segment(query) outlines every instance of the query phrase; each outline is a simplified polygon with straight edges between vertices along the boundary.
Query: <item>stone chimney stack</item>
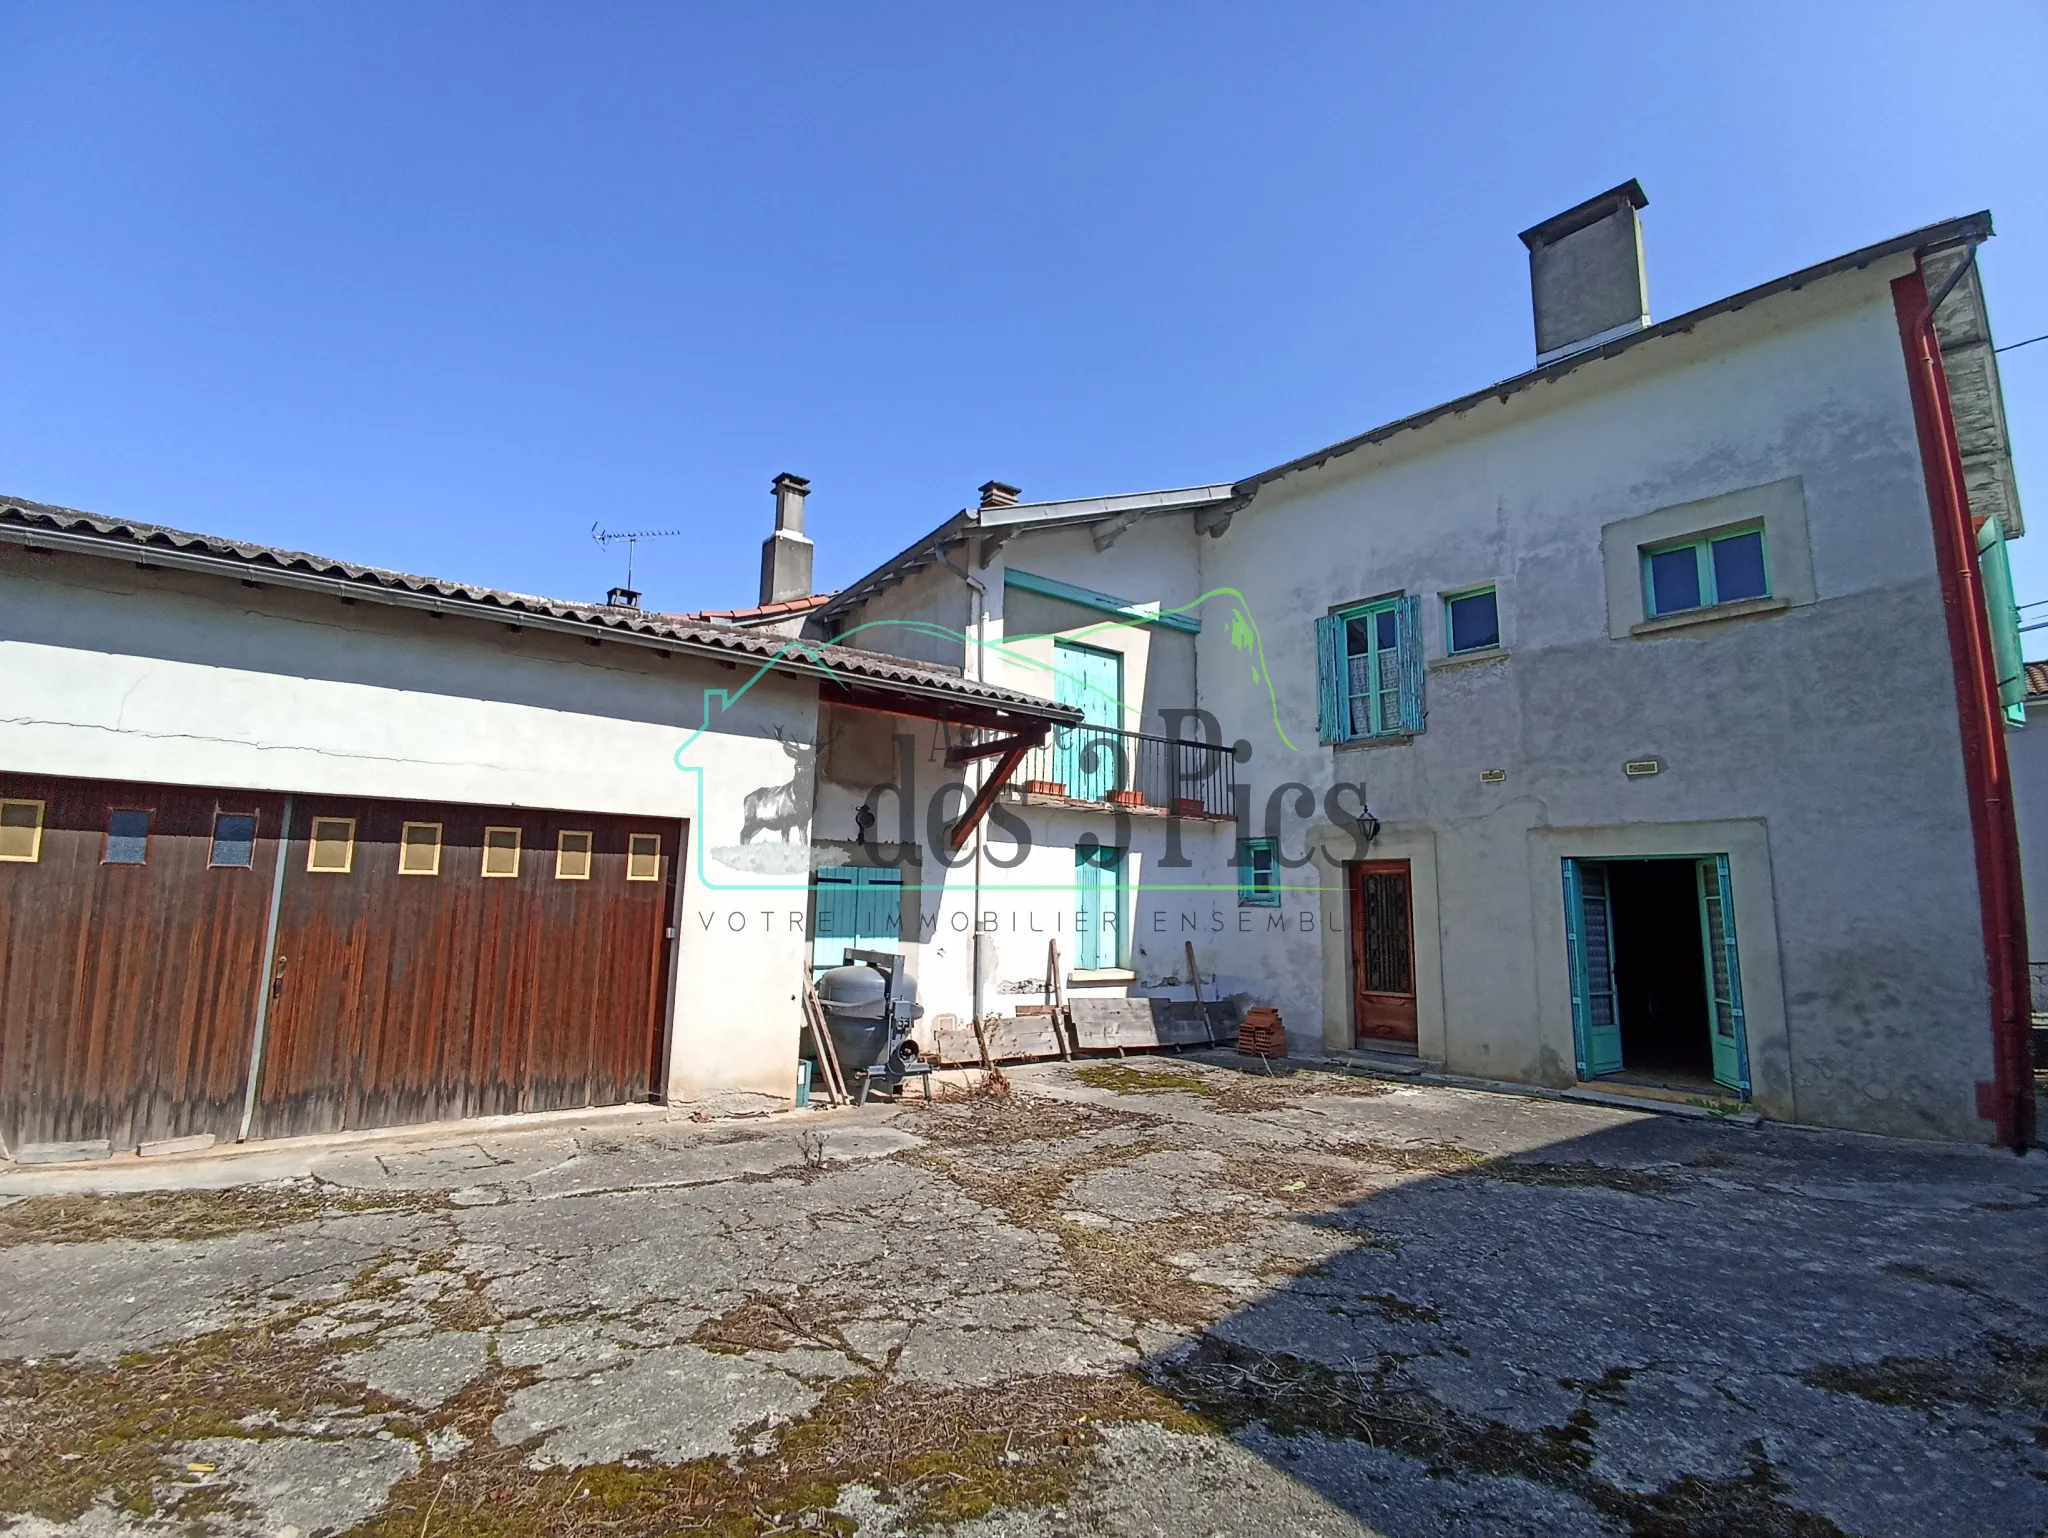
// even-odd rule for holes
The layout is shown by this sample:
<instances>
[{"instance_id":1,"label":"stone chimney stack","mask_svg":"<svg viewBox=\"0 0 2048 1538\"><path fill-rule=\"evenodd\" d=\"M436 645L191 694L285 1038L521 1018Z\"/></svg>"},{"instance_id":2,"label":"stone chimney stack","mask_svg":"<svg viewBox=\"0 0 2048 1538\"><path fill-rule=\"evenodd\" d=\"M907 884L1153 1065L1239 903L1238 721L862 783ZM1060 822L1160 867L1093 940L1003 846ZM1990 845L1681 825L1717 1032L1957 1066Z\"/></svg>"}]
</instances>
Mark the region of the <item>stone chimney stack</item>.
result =
<instances>
[{"instance_id":1,"label":"stone chimney stack","mask_svg":"<svg viewBox=\"0 0 2048 1538\"><path fill-rule=\"evenodd\" d=\"M1648 203L1638 181L1632 180L1520 233L1529 252L1538 367L1642 329L1650 324L1639 210Z\"/></svg>"},{"instance_id":2,"label":"stone chimney stack","mask_svg":"<svg viewBox=\"0 0 2048 1538\"><path fill-rule=\"evenodd\" d=\"M1017 506L1021 497L1021 489L992 479L978 488L980 497L979 506L981 510Z\"/></svg>"},{"instance_id":3,"label":"stone chimney stack","mask_svg":"<svg viewBox=\"0 0 2048 1538\"><path fill-rule=\"evenodd\" d=\"M771 485L775 499L775 530L763 544L759 603L765 604L812 596L814 543L803 533L805 501L809 490L808 480L786 472L777 476Z\"/></svg>"}]
</instances>

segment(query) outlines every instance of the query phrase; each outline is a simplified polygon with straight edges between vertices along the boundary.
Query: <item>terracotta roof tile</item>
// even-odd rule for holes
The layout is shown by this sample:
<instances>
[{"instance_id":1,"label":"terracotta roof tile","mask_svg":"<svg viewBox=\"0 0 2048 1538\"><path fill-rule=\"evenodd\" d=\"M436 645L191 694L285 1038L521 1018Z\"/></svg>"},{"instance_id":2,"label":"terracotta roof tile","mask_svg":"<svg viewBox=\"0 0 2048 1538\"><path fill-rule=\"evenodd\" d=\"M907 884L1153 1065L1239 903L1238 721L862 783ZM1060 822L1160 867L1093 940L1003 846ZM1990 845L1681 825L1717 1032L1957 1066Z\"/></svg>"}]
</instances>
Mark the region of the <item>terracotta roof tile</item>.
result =
<instances>
[{"instance_id":1,"label":"terracotta roof tile","mask_svg":"<svg viewBox=\"0 0 2048 1538\"><path fill-rule=\"evenodd\" d=\"M574 603L410 575L304 553L224 539L21 500L0 498L0 535L11 543L228 573L253 581L265 578L284 585L332 591L444 613L458 613L557 630L601 632L619 640L722 659L730 655L750 657L788 673L828 680L884 684L1053 722L1078 722L1080 712L1040 697L968 679L959 672L849 647L795 640L731 624L704 623L689 616L651 615L633 608Z\"/></svg>"}]
</instances>

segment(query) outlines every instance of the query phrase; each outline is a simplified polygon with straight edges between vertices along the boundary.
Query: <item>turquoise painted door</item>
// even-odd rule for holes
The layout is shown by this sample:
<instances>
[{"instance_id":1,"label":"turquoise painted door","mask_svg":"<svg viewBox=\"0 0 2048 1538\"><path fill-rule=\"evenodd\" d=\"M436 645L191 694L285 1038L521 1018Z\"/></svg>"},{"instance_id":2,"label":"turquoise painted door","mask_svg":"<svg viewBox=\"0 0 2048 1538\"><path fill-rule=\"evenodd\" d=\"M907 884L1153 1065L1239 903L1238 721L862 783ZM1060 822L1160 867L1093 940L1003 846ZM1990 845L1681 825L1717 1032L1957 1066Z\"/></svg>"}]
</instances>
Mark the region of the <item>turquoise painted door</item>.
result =
<instances>
[{"instance_id":1,"label":"turquoise painted door","mask_svg":"<svg viewBox=\"0 0 2048 1538\"><path fill-rule=\"evenodd\" d=\"M819 970L844 965L844 951L854 948L894 952L900 950L902 873L896 869L842 866L821 869L814 873L813 968Z\"/></svg>"},{"instance_id":2,"label":"turquoise painted door","mask_svg":"<svg viewBox=\"0 0 2048 1538\"><path fill-rule=\"evenodd\" d=\"M1076 847L1076 925L1074 967L1084 970L1113 968L1122 964L1121 930L1125 910L1124 895L1126 876L1122 849L1096 845Z\"/></svg>"},{"instance_id":3,"label":"turquoise painted door","mask_svg":"<svg viewBox=\"0 0 2048 1538\"><path fill-rule=\"evenodd\" d=\"M1728 858L1721 855L1699 859L1697 866L1708 997L1714 1079L1747 1098L1749 1090L1745 1024L1737 953Z\"/></svg>"},{"instance_id":4,"label":"turquoise painted door","mask_svg":"<svg viewBox=\"0 0 2048 1538\"><path fill-rule=\"evenodd\" d=\"M1056 701L1082 710L1085 724L1078 728L1054 728L1055 777L1073 798L1100 801L1125 784L1121 763L1122 739L1114 734L1121 728L1122 660L1121 654L1074 643L1055 641Z\"/></svg>"},{"instance_id":5,"label":"turquoise painted door","mask_svg":"<svg viewBox=\"0 0 2048 1538\"><path fill-rule=\"evenodd\" d=\"M1571 974L1572 1008L1578 1076L1583 1079L1620 1070L1623 1065L1613 966L1609 892L1606 870L1599 862L1568 859L1563 861L1568 953Z\"/></svg>"}]
</instances>

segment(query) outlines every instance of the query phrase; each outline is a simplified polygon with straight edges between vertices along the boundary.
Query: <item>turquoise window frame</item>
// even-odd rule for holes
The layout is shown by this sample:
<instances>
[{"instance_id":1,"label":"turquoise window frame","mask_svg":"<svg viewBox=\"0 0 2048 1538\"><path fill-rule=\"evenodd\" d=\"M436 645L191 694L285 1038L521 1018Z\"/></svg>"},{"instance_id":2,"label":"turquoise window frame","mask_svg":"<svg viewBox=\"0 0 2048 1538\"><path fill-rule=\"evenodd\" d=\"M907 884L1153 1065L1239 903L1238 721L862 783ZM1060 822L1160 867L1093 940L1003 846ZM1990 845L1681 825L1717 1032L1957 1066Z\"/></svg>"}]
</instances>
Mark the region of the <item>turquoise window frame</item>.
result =
<instances>
[{"instance_id":1,"label":"turquoise window frame","mask_svg":"<svg viewBox=\"0 0 2048 1538\"><path fill-rule=\"evenodd\" d=\"M1124 969L1128 955L1125 918L1128 912L1128 850L1124 847L1084 844L1076 847L1076 938L1073 968L1084 971ZM1107 912L1111 922L1102 922Z\"/></svg>"},{"instance_id":2,"label":"turquoise window frame","mask_svg":"<svg viewBox=\"0 0 2048 1538\"><path fill-rule=\"evenodd\" d=\"M1445 655L1459 656L1500 649L1503 643L1501 639L1498 588L1496 583L1488 583L1441 594ZM1461 648L1455 646L1452 612L1454 604L1488 595L1494 597L1495 636L1492 642Z\"/></svg>"},{"instance_id":3,"label":"turquoise window frame","mask_svg":"<svg viewBox=\"0 0 2048 1538\"><path fill-rule=\"evenodd\" d=\"M1716 587L1712 547L1718 543L1754 535L1758 538L1764 581L1764 592L1724 601L1743 602L1772 596L1771 564L1768 538L1763 524L1759 522L1674 541L1663 542L1640 549L1640 562L1645 619L1663 618L1672 615L1697 613L1724 605ZM1690 549L1694 554L1700 601L1697 605L1668 609L1657 608L1652 566L1654 558Z\"/></svg>"},{"instance_id":4,"label":"turquoise window frame","mask_svg":"<svg viewBox=\"0 0 2048 1538\"><path fill-rule=\"evenodd\" d=\"M1334 609L1315 621L1315 652L1317 661L1319 738L1323 743L1338 744L1384 739L1399 741L1422 731L1426 725L1425 674L1422 640L1422 596L1399 594ZM1349 627L1367 617L1373 621L1365 659L1367 677L1380 681L1368 692L1364 723L1353 721ZM1379 661L1390 649L1395 659L1395 687L1388 688ZM1390 618L1393 638L1390 648L1379 640L1383 621Z\"/></svg>"},{"instance_id":5,"label":"turquoise window frame","mask_svg":"<svg viewBox=\"0 0 2048 1538\"><path fill-rule=\"evenodd\" d=\"M1237 845L1238 905L1249 907L1277 907L1281 905L1281 890L1279 884L1277 858L1277 840L1267 838L1241 839ZM1265 869L1260 871L1255 858L1261 852L1268 857Z\"/></svg>"}]
</instances>

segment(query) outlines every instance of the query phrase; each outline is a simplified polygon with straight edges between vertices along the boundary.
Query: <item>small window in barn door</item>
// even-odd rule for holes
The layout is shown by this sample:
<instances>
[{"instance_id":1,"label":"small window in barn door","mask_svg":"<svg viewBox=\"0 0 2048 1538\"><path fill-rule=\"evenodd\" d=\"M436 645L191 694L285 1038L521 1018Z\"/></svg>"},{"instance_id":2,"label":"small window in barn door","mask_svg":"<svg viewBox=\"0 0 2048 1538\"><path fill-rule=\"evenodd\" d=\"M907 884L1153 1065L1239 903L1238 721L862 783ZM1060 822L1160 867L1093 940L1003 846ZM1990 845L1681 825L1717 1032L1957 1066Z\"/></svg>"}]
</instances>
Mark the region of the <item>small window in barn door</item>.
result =
<instances>
[{"instance_id":1,"label":"small window in barn door","mask_svg":"<svg viewBox=\"0 0 2048 1538\"><path fill-rule=\"evenodd\" d=\"M485 827L481 875L486 878L516 878L520 872L521 831L517 826Z\"/></svg>"},{"instance_id":2,"label":"small window in barn door","mask_svg":"<svg viewBox=\"0 0 2048 1538\"><path fill-rule=\"evenodd\" d=\"M557 880L588 880L591 872L592 832L565 830L559 833L555 875Z\"/></svg>"},{"instance_id":3,"label":"small window in barn door","mask_svg":"<svg viewBox=\"0 0 2048 1538\"><path fill-rule=\"evenodd\" d=\"M634 834L629 836L629 845L626 880L631 881L659 881L660 874L661 838L655 834Z\"/></svg>"},{"instance_id":4,"label":"small window in barn door","mask_svg":"<svg viewBox=\"0 0 2048 1538\"><path fill-rule=\"evenodd\" d=\"M316 817L312 819L306 870L317 873L348 873L352 870L355 823L354 818Z\"/></svg>"},{"instance_id":5,"label":"small window in barn door","mask_svg":"<svg viewBox=\"0 0 2048 1538\"><path fill-rule=\"evenodd\" d=\"M30 863L39 861L41 836L43 827L45 804L41 800L0 799L0 861Z\"/></svg>"},{"instance_id":6,"label":"small window in barn door","mask_svg":"<svg viewBox=\"0 0 2048 1538\"><path fill-rule=\"evenodd\" d=\"M440 867L443 825L438 823L408 821L402 826L399 865L399 875L438 876Z\"/></svg>"},{"instance_id":7,"label":"small window in barn door","mask_svg":"<svg viewBox=\"0 0 2048 1538\"><path fill-rule=\"evenodd\" d=\"M250 814L217 813L215 817L208 864L213 868L252 868L256 831L256 817Z\"/></svg>"},{"instance_id":8,"label":"small window in barn door","mask_svg":"<svg viewBox=\"0 0 2048 1538\"><path fill-rule=\"evenodd\" d=\"M117 809L110 811L103 849L102 864L146 864L151 814L147 809Z\"/></svg>"}]
</instances>

